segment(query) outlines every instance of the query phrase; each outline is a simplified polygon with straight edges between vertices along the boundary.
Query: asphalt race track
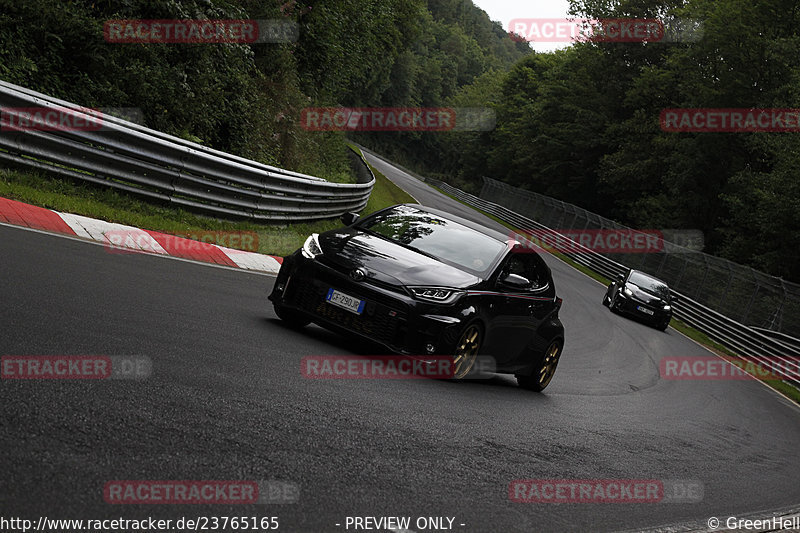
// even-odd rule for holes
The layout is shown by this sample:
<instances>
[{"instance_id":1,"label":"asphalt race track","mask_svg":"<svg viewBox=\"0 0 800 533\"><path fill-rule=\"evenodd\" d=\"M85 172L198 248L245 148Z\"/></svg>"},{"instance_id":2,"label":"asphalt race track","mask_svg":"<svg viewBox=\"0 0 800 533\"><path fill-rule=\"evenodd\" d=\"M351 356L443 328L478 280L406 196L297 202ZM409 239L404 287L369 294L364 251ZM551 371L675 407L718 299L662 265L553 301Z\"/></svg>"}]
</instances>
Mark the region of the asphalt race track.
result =
<instances>
[{"instance_id":1,"label":"asphalt race track","mask_svg":"<svg viewBox=\"0 0 800 533\"><path fill-rule=\"evenodd\" d=\"M375 347L346 340L313 325L296 332L277 320L266 298L274 277L140 254L110 254L102 246L0 225L0 355L80 355L147 356L153 363L152 375L146 380L0 380L0 506L3 516L98 519L123 517L278 516L282 532L343 532L346 516L456 517L452 530L471 533L639 530L657 526L795 507L800 503L800 409L756 381L671 381L659 379L659 360L666 356L709 356L708 352L671 328L664 333L616 315L600 304L605 287L549 256L562 305L567 344L554 380L542 395L518 389L514 377L501 375L459 383L436 380L311 380L300 375L301 358L311 355L372 354ZM300 487L298 503L277 505L110 505L103 500L103 487L109 480L282 480ZM508 496L509 482L519 479L598 479L692 480L703 484L702 500L694 503L580 504L512 503ZM423 203L493 223L378 159L370 162Z\"/></svg>"}]
</instances>

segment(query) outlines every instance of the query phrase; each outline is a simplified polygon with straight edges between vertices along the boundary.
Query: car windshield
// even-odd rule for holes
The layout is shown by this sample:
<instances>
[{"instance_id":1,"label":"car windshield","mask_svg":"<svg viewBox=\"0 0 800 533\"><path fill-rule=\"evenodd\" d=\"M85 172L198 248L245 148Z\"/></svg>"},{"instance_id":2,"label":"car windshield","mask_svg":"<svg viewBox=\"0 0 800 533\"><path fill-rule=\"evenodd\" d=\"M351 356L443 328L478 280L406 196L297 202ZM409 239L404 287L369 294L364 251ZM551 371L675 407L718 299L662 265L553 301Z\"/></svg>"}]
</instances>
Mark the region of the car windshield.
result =
<instances>
[{"instance_id":1,"label":"car windshield","mask_svg":"<svg viewBox=\"0 0 800 533\"><path fill-rule=\"evenodd\" d=\"M484 273L490 268L505 248L505 244L470 228L437 215L405 206L379 214L364 221L359 227L452 265L464 268L475 273Z\"/></svg>"},{"instance_id":2,"label":"car windshield","mask_svg":"<svg viewBox=\"0 0 800 533\"><path fill-rule=\"evenodd\" d=\"M669 295L669 290L666 284L660 281L640 273L633 272L627 282L635 285L646 292L647 292L662 298L667 298Z\"/></svg>"}]
</instances>

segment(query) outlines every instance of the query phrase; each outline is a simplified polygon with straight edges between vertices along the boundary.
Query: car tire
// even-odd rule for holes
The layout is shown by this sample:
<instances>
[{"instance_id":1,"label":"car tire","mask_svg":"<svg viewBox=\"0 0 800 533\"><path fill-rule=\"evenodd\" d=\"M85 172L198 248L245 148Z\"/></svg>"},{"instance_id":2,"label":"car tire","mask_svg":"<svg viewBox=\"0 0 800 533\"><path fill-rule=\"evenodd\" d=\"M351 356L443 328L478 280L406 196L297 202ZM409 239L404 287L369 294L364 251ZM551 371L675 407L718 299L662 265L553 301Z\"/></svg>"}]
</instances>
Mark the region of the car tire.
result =
<instances>
[{"instance_id":1,"label":"car tire","mask_svg":"<svg viewBox=\"0 0 800 533\"><path fill-rule=\"evenodd\" d=\"M473 322L464 328L455 345L453 352L453 375L452 379L459 380L467 378L475 374L475 365L483 339L483 329L479 322Z\"/></svg>"},{"instance_id":2,"label":"car tire","mask_svg":"<svg viewBox=\"0 0 800 533\"><path fill-rule=\"evenodd\" d=\"M670 321L671 320L668 320L656 325L656 329L658 329L662 331L667 331L665 330L669 327Z\"/></svg>"},{"instance_id":3,"label":"car tire","mask_svg":"<svg viewBox=\"0 0 800 533\"><path fill-rule=\"evenodd\" d=\"M515 376L520 387L529 390L540 392L548 386L555 373L562 349L562 344L558 340L554 340L543 355L530 376L517 375Z\"/></svg>"},{"instance_id":4,"label":"car tire","mask_svg":"<svg viewBox=\"0 0 800 533\"><path fill-rule=\"evenodd\" d=\"M604 306L609 307L610 301L608 297L607 293L606 293L603 298L602 303Z\"/></svg>"},{"instance_id":5,"label":"car tire","mask_svg":"<svg viewBox=\"0 0 800 533\"><path fill-rule=\"evenodd\" d=\"M282 306L275 305L274 308L276 315L283 321L292 327L297 328L302 328L309 324L312 321L300 313Z\"/></svg>"}]
</instances>

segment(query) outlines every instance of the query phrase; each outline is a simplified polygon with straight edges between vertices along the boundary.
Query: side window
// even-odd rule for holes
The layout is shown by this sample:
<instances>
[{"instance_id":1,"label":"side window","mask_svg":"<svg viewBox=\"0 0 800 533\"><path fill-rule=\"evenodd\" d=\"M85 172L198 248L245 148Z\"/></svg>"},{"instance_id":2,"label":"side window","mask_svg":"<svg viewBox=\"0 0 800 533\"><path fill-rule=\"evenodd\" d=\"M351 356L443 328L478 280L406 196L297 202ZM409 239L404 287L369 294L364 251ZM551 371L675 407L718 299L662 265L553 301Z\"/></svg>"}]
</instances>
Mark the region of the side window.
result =
<instances>
[{"instance_id":1,"label":"side window","mask_svg":"<svg viewBox=\"0 0 800 533\"><path fill-rule=\"evenodd\" d=\"M531 283L529 290L536 290L544 288L548 285L549 278L546 265L539 255L527 254L527 264L528 272L527 276Z\"/></svg>"},{"instance_id":2,"label":"side window","mask_svg":"<svg viewBox=\"0 0 800 533\"><path fill-rule=\"evenodd\" d=\"M501 276L509 274L515 274L523 277L529 280L530 284L526 290L534 291L546 286L548 282L548 278L543 260L534 254L524 253L518 253L510 256L507 261L501 272Z\"/></svg>"},{"instance_id":3,"label":"side window","mask_svg":"<svg viewBox=\"0 0 800 533\"><path fill-rule=\"evenodd\" d=\"M504 274L514 274L522 276L527 278L527 269L525 263L521 255L512 255L509 259L504 270Z\"/></svg>"}]
</instances>

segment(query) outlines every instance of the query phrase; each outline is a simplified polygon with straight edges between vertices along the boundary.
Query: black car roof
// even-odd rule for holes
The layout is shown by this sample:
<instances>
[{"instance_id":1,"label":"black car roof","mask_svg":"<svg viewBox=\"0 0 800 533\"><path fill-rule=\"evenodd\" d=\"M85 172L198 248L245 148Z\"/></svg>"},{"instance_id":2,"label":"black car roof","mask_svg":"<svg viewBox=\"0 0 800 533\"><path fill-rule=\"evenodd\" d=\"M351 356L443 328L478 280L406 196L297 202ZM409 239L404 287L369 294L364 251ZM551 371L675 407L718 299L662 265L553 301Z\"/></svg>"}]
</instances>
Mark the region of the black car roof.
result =
<instances>
[{"instance_id":1,"label":"black car roof","mask_svg":"<svg viewBox=\"0 0 800 533\"><path fill-rule=\"evenodd\" d=\"M495 239L502 243L505 243L512 238L512 230L505 234L472 221L442 210L418 204L407 203L399 205L410 207L437 215L467 227L485 235ZM397 205L386 209L395 209Z\"/></svg>"}]
</instances>

